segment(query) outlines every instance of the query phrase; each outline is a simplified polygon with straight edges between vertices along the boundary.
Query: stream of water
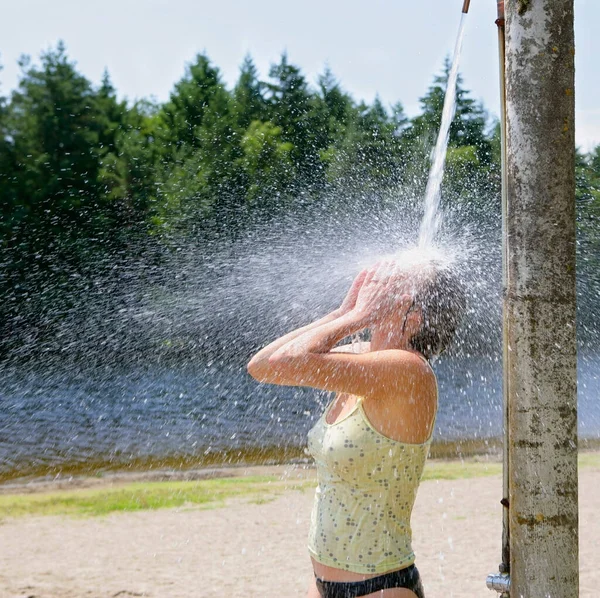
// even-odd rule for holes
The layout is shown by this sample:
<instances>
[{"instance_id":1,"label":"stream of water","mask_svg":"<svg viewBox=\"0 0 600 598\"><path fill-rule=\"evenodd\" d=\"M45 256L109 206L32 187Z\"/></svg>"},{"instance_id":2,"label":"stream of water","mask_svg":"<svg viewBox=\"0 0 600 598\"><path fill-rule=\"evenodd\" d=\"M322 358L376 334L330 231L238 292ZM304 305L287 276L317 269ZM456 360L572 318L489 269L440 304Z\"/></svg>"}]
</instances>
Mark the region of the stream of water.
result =
<instances>
[{"instance_id":1,"label":"stream of water","mask_svg":"<svg viewBox=\"0 0 600 598\"><path fill-rule=\"evenodd\" d=\"M439 207L441 195L441 187L443 179L450 129L454 117L456 106L456 91L459 65L463 42L467 15L463 13L461 19L458 36L455 47L451 69L449 73L440 129L432 160L424 201L424 216L420 228L419 247L424 248L432 245L439 225Z\"/></svg>"}]
</instances>

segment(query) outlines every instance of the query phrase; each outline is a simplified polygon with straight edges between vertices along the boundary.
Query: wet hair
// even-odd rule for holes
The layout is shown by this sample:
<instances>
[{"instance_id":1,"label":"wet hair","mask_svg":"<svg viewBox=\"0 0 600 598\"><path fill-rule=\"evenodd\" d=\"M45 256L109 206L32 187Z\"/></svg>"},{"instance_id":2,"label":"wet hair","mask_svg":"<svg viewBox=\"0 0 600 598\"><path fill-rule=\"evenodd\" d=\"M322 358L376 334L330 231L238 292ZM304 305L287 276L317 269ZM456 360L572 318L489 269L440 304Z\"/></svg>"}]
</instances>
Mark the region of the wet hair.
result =
<instances>
[{"instance_id":1,"label":"wet hair","mask_svg":"<svg viewBox=\"0 0 600 598\"><path fill-rule=\"evenodd\" d=\"M414 292L414 308L420 308L423 320L422 328L409 341L411 348L419 352L428 360L442 353L451 343L464 314L466 306L465 290L454 271L450 267L433 264L419 273L416 278Z\"/></svg>"}]
</instances>

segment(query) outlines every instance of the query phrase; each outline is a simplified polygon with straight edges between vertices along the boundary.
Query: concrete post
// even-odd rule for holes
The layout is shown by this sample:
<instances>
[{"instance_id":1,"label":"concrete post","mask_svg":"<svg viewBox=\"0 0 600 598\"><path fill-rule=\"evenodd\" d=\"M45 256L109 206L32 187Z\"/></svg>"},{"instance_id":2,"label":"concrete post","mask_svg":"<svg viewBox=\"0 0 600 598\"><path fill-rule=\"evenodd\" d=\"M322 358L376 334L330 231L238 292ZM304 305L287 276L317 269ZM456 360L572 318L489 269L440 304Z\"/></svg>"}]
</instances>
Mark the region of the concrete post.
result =
<instances>
[{"instance_id":1,"label":"concrete post","mask_svg":"<svg viewBox=\"0 0 600 598\"><path fill-rule=\"evenodd\" d=\"M578 517L575 284L574 78L574 45L573 12L574 0L506 0L507 206L505 229L507 248L507 277L504 300L507 349L507 371L509 398L509 501L511 598L573 598L579 595L578 568Z\"/></svg>"}]
</instances>

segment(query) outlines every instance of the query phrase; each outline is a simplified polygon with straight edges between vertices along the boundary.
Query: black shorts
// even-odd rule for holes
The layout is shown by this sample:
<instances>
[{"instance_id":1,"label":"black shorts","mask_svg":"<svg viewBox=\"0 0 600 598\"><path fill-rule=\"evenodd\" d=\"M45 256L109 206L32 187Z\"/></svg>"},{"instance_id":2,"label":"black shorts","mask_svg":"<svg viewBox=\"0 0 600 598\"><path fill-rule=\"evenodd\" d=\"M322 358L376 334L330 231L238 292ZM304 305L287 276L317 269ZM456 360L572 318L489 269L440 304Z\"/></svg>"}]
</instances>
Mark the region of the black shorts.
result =
<instances>
[{"instance_id":1,"label":"black shorts","mask_svg":"<svg viewBox=\"0 0 600 598\"><path fill-rule=\"evenodd\" d=\"M424 593L419 573L414 564L406 568L357 582L336 582L323 580L315 576L317 587L322 598L356 598L385 589L398 588L404 588L412 591L416 594L418 598L424 598Z\"/></svg>"}]
</instances>

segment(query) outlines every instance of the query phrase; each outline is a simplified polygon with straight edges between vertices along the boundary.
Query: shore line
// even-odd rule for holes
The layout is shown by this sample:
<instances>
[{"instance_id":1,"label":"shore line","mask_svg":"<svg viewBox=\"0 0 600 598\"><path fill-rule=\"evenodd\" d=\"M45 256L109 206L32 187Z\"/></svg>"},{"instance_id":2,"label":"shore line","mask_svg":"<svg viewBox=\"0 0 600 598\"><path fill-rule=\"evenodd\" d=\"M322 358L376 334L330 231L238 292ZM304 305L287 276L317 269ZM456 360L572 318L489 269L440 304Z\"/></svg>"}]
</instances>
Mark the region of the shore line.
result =
<instances>
[{"instance_id":1,"label":"shore line","mask_svg":"<svg viewBox=\"0 0 600 598\"><path fill-rule=\"evenodd\" d=\"M312 460L307 454L304 446L279 446L249 447L237 449L204 451L200 456L170 456L163 458L152 458L136 457L127 459L123 456L117 455L107 458L90 459L80 462L74 461L51 464L24 465L11 471L0 473L0 495L8 493L44 491L48 488L57 489L106 485L133 482L168 481L194 481L220 477L235 477L254 474L245 472L260 472L283 466L294 465L299 469L311 466ZM429 458L433 459L462 461L466 459L501 460L501 440L497 438L434 440L430 449Z\"/></svg>"},{"instance_id":2,"label":"shore line","mask_svg":"<svg viewBox=\"0 0 600 598\"><path fill-rule=\"evenodd\" d=\"M188 482L219 478L244 477L256 475L278 475L282 470L293 471L296 477L304 471L312 471L312 460L307 456L303 447L288 447L268 447L244 451L215 453L210 459L197 459L172 457L167 459L133 459L128 462L101 460L46 468L40 467L24 472L16 472L0 475L0 494L22 494L59 490L120 485L141 482ZM471 462L502 463L502 449L501 440L497 438L488 439L444 440L434 441L429 454L429 462L454 462L467 463ZM600 455L600 439L580 439L580 462L583 455Z\"/></svg>"},{"instance_id":3,"label":"shore line","mask_svg":"<svg viewBox=\"0 0 600 598\"><path fill-rule=\"evenodd\" d=\"M20 479L0 484L0 496L13 495L47 494L90 489L104 490L119 489L127 486L142 485L157 487L161 484L200 482L219 480L268 477L277 482L286 482L293 486L308 480L316 480L316 471L310 459L288 461L284 463L224 465L220 467L189 469L162 469L102 472L96 475L50 476ZM423 479L455 479L499 475L502 471L502 464L500 455L475 455L464 458L429 458L426 465ZM591 467L600 468L600 450L581 450L579 456L579 468Z\"/></svg>"},{"instance_id":4,"label":"shore line","mask_svg":"<svg viewBox=\"0 0 600 598\"><path fill-rule=\"evenodd\" d=\"M204 475L198 472L244 467L276 465L291 463L311 463L304 445L266 445L257 447L253 446L246 446L235 448L220 448L208 446L200 449L194 454L175 454L162 457L154 456L139 456L117 453L104 456L100 455L79 460L68 455L58 455L48 462L16 462L8 469L0 470L0 493L3 487L29 483L37 481L46 482L57 480L102 477L125 474L137 475L142 472L159 477L166 475L165 472L172 472L167 479L171 479L178 472L188 472L181 475ZM430 450L430 457L444 459L462 459L477 456L501 457L501 439L492 437L476 439L435 439Z\"/></svg>"}]
</instances>

